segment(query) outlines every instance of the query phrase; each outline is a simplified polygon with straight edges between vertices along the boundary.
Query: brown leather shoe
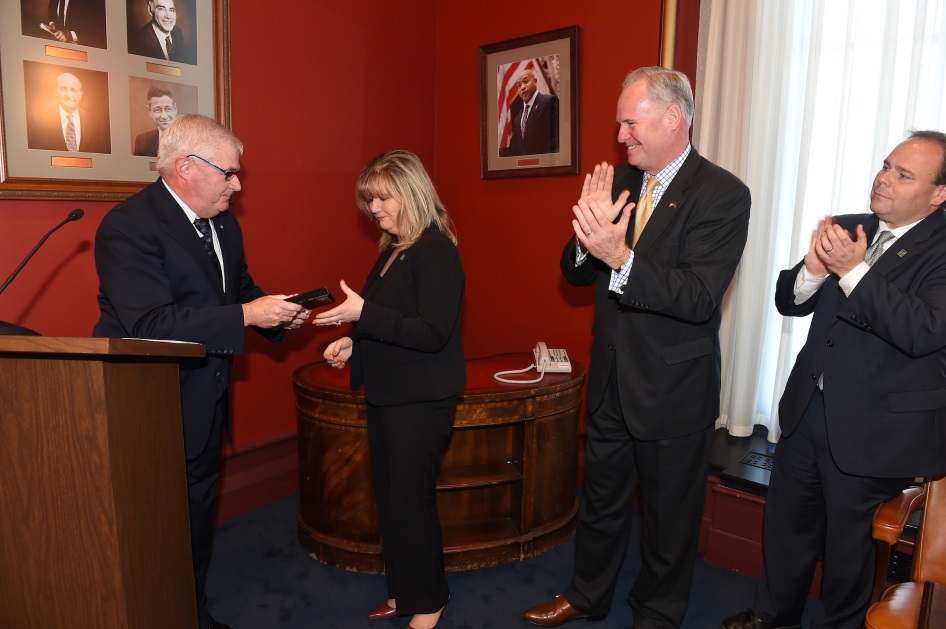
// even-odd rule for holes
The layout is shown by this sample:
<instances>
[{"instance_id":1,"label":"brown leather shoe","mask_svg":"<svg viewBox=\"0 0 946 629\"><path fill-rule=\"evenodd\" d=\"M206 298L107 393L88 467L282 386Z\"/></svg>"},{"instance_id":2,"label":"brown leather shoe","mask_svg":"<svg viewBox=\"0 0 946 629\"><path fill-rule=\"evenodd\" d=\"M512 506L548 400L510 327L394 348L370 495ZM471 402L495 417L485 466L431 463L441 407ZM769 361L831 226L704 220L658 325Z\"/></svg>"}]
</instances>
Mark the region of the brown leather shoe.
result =
<instances>
[{"instance_id":1,"label":"brown leather shoe","mask_svg":"<svg viewBox=\"0 0 946 629\"><path fill-rule=\"evenodd\" d=\"M605 619L605 615L594 616L583 612L571 606L563 596L557 595L553 601L533 607L525 611L523 616L526 621L537 626L548 627L555 627L576 619L582 619L593 621Z\"/></svg>"},{"instance_id":2,"label":"brown leather shoe","mask_svg":"<svg viewBox=\"0 0 946 629\"><path fill-rule=\"evenodd\" d=\"M367 617L369 619L381 619L396 617L396 608L389 606L386 600L368 612Z\"/></svg>"},{"instance_id":3,"label":"brown leather shoe","mask_svg":"<svg viewBox=\"0 0 946 629\"><path fill-rule=\"evenodd\" d=\"M755 614L751 609L747 609L722 621L719 629L801 629L801 625L780 626L764 621Z\"/></svg>"}]
</instances>

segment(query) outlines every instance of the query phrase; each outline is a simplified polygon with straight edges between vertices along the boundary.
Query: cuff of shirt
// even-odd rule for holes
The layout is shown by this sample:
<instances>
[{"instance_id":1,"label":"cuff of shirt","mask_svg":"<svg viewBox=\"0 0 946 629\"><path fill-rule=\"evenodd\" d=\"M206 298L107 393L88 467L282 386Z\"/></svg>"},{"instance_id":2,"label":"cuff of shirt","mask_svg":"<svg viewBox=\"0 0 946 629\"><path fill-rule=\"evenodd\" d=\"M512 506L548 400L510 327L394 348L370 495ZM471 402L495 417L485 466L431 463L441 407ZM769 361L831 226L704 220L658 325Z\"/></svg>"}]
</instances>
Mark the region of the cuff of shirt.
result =
<instances>
[{"instance_id":1,"label":"cuff of shirt","mask_svg":"<svg viewBox=\"0 0 946 629\"><path fill-rule=\"evenodd\" d=\"M634 253L632 249L629 253L628 257L620 269L616 270L612 270L611 277L608 289L618 294L623 294L623 287L628 283L629 275L634 259Z\"/></svg>"},{"instance_id":2,"label":"cuff of shirt","mask_svg":"<svg viewBox=\"0 0 946 629\"><path fill-rule=\"evenodd\" d=\"M575 263L576 267L584 263L588 256L587 251L584 251L579 241L576 236L576 256Z\"/></svg>"},{"instance_id":3,"label":"cuff of shirt","mask_svg":"<svg viewBox=\"0 0 946 629\"><path fill-rule=\"evenodd\" d=\"M871 268L866 262L861 262L844 276L844 277L839 280L839 287L844 291L845 295L849 295L854 289L859 282Z\"/></svg>"},{"instance_id":4,"label":"cuff of shirt","mask_svg":"<svg viewBox=\"0 0 946 629\"><path fill-rule=\"evenodd\" d=\"M819 277L814 275L807 271L806 267L803 264L796 277L794 288L794 300L795 304L800 304L806 301L817 292L828 276Z\"/></svg>"}]
</instances>

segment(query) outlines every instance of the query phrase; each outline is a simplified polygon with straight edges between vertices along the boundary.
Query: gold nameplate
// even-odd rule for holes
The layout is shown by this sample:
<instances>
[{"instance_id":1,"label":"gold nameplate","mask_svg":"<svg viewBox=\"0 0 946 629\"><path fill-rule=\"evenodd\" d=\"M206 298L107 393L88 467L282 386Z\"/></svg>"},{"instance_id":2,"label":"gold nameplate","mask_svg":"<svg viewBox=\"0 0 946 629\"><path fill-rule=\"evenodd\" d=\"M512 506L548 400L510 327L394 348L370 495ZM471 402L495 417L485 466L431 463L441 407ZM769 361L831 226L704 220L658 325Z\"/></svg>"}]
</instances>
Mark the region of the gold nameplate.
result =
<instances>
[{"instance_id":1,"label":"gold nameplate","mask_svg":"<svg viewBox=\"0 0 946 629\"><path fill-rule=\"evenodd\" d=\"M57 167L88 168L93 168L93 160L90 158L68 157L53 156L51 159L51 165Z\"/></svg>"},{"instance_id":2,"label":"gold nameplate","mask_svg":"<svg viewBox=\"0 0 946 629\"><path fill-rule=\"evenodd\" d=\"M150 62L146 64L146 70L149 72L179 77L182 75L182 71L180 67L164 65Z\"/></svg>"},{"instance_id":3,"label":"gold nameplate","mask_svg":"<svg viewBox=\"0 0 946 629\"><path fill-rule=\"evenodd\" d=\"M44 47L46 56L86 62L88 61L88 53L84 51L62 48L54 46L48 45Z\"/></svg>"}]
</instances>

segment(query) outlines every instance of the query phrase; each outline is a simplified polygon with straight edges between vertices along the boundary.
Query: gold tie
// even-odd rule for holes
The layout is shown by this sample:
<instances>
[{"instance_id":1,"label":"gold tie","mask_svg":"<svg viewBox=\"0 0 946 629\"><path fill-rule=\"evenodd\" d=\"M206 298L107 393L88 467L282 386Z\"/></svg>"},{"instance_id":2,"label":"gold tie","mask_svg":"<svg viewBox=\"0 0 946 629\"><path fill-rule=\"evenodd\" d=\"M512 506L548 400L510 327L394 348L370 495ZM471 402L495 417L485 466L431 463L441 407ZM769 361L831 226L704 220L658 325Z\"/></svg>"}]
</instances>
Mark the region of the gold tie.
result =
<instances>
[{"instance_id":1,"label":"gold tie","mask_svg":"<svg viewBox=\"0 0 946 629\"><path fill-rule=\"evenodd\" d=\"M632 241L632 248L635 246L643 230L653 211L653 190L659 183L656 177L650 177L647 183L645 191L639 200L635 211L634 228L634 233Z\"/></svg>"}]
</instances>

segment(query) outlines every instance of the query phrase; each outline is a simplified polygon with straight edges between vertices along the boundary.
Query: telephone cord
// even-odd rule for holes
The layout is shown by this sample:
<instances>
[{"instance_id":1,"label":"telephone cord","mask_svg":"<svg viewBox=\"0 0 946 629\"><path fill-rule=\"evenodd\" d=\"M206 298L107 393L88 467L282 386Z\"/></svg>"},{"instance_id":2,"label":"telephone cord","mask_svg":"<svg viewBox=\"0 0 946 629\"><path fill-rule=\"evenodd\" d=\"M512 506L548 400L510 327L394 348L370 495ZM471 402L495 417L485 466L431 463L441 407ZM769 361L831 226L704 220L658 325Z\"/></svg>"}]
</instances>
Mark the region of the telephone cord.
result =
<instances>
[{"instance_id":1,"label":"telephone cord","mask_svg":"<svg viewBox=\"0 0 946 629\"><path fill-rule=\"evenodd\" d=\"M530 365L523 369L496 372L493 377L496 381L513 384L531 384L540 382L544 378L545 369L544 364L540 369L534 365ZM519 380L509 379L501 377L505 375L523 373L531 370L536 368L539 374L538 378L529 380Z\"/></svg>"}]
</instances>

